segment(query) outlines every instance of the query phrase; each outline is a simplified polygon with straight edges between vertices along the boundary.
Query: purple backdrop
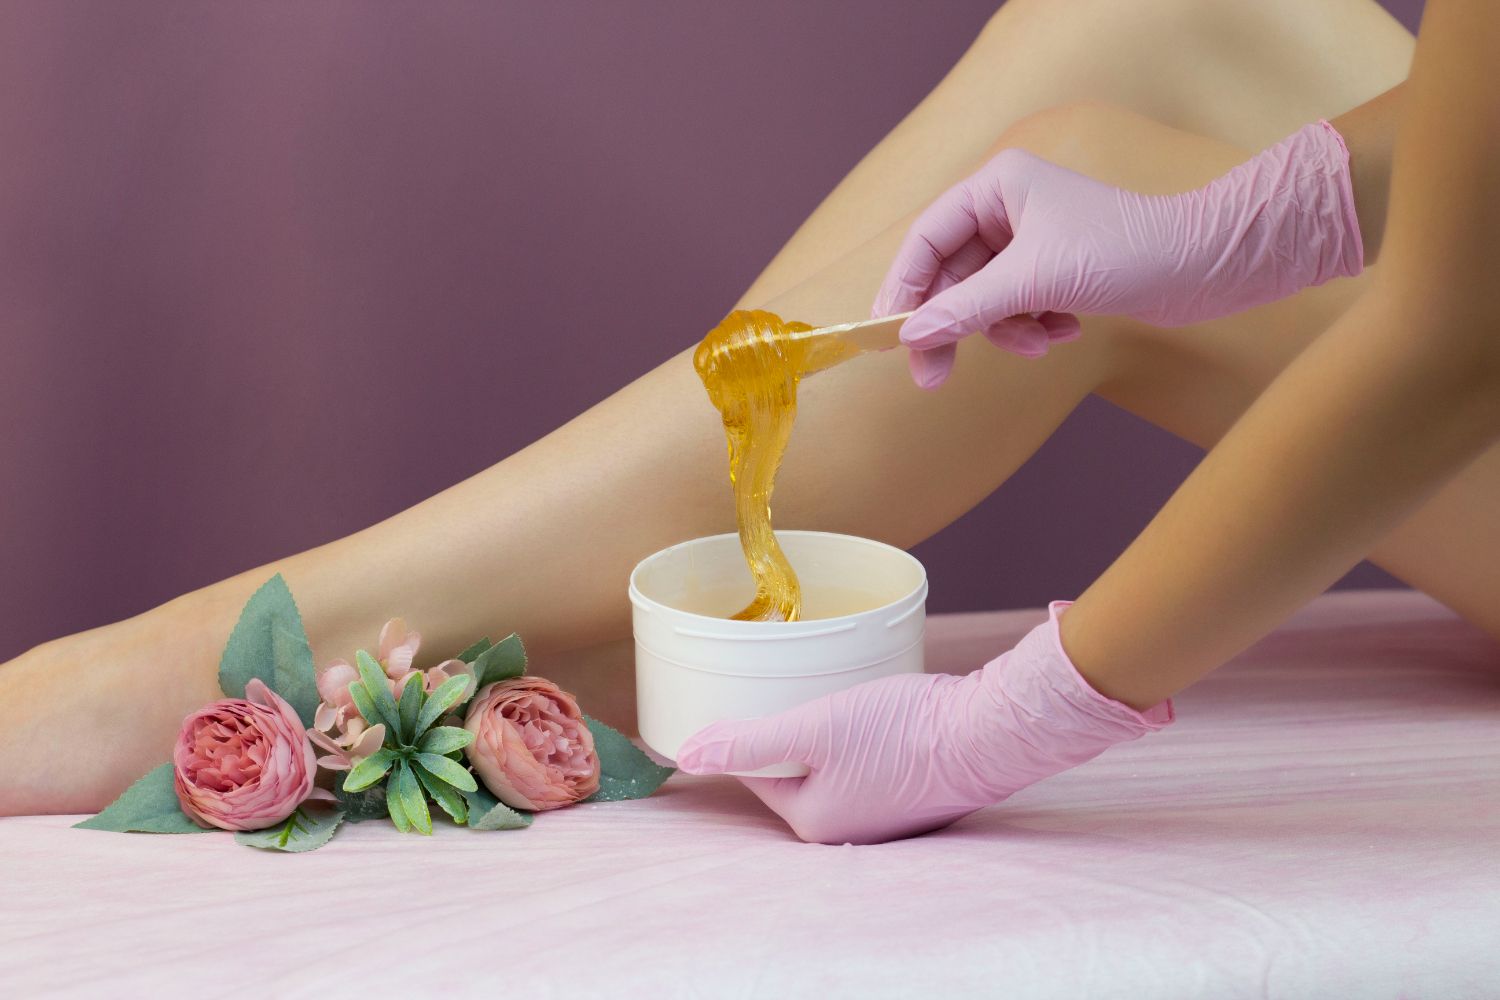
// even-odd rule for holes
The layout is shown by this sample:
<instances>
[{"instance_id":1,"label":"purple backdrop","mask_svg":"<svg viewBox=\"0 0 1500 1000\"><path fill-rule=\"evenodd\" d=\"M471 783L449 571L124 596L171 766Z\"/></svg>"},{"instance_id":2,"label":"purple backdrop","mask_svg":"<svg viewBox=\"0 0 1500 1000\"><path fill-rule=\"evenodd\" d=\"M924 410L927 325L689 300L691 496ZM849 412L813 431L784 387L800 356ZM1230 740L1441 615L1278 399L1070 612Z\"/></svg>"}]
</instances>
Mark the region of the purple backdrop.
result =
<instances>
[{"instance_id":1,"label":"purple backdrop","mask_svg":"<svg viewBox=\"0 0 1500 1000\"><path fill-rule=\"evenodd\" d=\"M223 576L367 526L497 461L694 340L719 317L827 190L941 77L995 7L995 0L927 4L790 0L749 4L339 3L9 2L0 9L0 661L59 634L122 618ZM932 573L934 610L1031 605L1080 590L1136 532L1196 461L1197 451L1100 402L1089 402L1002 491L918 551ZM800 73L757 73L757 67L809 67L838 51L840 68L811 88ZM755 163L740 158L745 133L789 155ZM1411 27L1420 3L1391 4ZM1367 566L1355 575L1363 585L1390 580Z\"/></svg>"}]
</instances>

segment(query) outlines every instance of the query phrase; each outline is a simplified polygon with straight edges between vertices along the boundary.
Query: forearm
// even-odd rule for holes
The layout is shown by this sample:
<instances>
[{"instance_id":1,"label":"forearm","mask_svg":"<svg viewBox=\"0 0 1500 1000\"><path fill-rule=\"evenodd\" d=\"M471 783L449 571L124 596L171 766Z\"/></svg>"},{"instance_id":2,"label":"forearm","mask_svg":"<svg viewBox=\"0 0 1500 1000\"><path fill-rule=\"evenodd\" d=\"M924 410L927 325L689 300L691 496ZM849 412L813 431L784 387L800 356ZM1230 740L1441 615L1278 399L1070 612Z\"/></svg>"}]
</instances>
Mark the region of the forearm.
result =
<instances>
[{"instance_id":1,"label":"forearm","mask_svg":"<svg viewBox=\"0 0 1500 1000\"><path fill-rule=\"evenodd\" d=\"M1081 673L1102 691L1138 707L1153 704L1190 684L1261 635L1352 566L1384 532L1457 473L1500 433L1500 297L1491 273L1489 246L1500 223L1500 201L1487 169L1500 147L1500 98L1489 82L1490 53L1500 30L1500 12L1481 0L1433 0L1428 7L1400 122L1392 176L1386 257L1372 291L1286 370L1216 447L1143 533L1063 618L1063 638Z\"/></svg>"},{"instance_id":2,"label":"forearm","mask_svg":"<svg viewBox=\"0 0 1500 1000\"><path fill-rule=\"evenodd\" d=\"M1433 317L1411 312L1377 288L1291 365L1204 460L1145 531L1062 618L1063 641L1079 670L1100 692L1143 710L1180 691L1253 642L1352 567L1389 531L1480 452L1500 431L1500 368L1487 353L1439 349L1419 335Z\"/></svg>"}]
</instances>

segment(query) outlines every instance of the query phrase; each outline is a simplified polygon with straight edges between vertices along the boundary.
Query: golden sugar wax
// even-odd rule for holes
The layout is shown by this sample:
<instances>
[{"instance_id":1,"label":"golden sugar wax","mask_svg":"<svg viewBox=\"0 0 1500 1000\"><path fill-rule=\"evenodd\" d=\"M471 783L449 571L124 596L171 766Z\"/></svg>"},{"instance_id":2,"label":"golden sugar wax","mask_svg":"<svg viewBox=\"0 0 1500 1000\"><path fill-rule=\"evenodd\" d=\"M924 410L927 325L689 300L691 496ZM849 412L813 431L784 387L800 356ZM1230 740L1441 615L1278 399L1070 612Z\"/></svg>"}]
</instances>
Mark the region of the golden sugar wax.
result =
<instances>
[{"instance_id":1,"label":"golden sugar wax","mask_svg":"<svg viewBox=\"0 0 1500 1000\"><path fill-rule=\"evenodd\" d=\"M740 310L731 313L705 336L693 355L695 368L722 420L726 435L739 538L756 588L753 601L732 618L756 621L798 621L803 614L799 581L773 533L770 503L775 481L796 416L798 383L805 376L837 364L858 353L847 344L826 338L798 338L790 335L813 330L808 324L785 321L774 313L760 310Z\"/></svg>"}]
</instances>

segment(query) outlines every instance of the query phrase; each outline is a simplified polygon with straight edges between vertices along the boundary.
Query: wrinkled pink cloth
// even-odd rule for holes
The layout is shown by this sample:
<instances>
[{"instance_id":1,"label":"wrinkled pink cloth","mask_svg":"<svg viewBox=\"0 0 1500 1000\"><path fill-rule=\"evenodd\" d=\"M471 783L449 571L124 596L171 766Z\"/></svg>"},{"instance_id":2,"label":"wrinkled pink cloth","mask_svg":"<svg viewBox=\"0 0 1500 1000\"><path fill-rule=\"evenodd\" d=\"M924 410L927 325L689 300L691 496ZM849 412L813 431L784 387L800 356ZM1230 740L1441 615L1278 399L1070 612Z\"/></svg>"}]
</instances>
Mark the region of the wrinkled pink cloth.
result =
<instances>
[{"instance_id":1,"label":"wrinkled pink cloth","mask_svg":"<svg viewBox=\"0 0 1500 1000\"><path fill-rule=\"evenodd\" d=\"M1494 998L1500 972L1500 866L1495 863L1500 801L1500 646L1431 598L1409 591L1343 591L1320 597L1258 644L1173 698L1177 722L1024 790L933 835L866 848L804 844L735 779L677 774L649 798L548 811L526 830L487 833L436 821L432 838L403 835L387 822L345 823L327 848L293 857L244 849L227 836L114 835L69 828L83 816L0 817L0 992L7 996L201 998L208 992L338 1000L391 995L492 998L497 987L470 962L384 961L370 978L371 943L409 940L415 910L463 914L442 923L443 946L465 955L498 953L507 995L534 997L735 997L739 1000L1004 996L1008 999ZM929 671L968 671L1018 641L1045 616L1044 610L929 615L924 653ZM297 912L340 906L357 931L313 933Z\"/></svg>"},{"instance_id":2,"label":"wrinkled pink cloth","mask_svg":"<svg viewBox=\"0 0 1500 1000\"><path fill-rule=\"evenodd\" d=\"M941 383L952 367L956 340L981 332L998 346L1030 357L1044 354L1050 341L1071 339L1079 333L1077 314L1125 315L1163 326L1179 326L1213 319L1291 295L1303 288L1362 271L1364 257L1345 143L1331 124L1319 120L1204 186L1183 194L1153 197L1125 191L1062 168L1020 149L1008 149L938 198L912 225L874 301L872 316L914 311L901 330L915 381L928 389Z\"/></svg>"},{"instance_id":3,"label":"wrinkled pink cloth","mask_svg":"<svg viewBox=\"0 0 1500 1000\"><path fill-rule=\"evenodd\" d=\"M1143 712L1099 694L1081 677L1062 648L1058 616L1072 602L1052 602L1047 621L1031 630L1013 649L968 675L906 674L860 684L768 718L714 723L690 737L678 752L678 767L695 775L749 770L793 760L812 768L807 777L741 779L806 842L870 844L935 830L1047 777L1093 759L1111 746L1163 728L1175 718L1170 698Z\"/></svg>"}]
</instances>

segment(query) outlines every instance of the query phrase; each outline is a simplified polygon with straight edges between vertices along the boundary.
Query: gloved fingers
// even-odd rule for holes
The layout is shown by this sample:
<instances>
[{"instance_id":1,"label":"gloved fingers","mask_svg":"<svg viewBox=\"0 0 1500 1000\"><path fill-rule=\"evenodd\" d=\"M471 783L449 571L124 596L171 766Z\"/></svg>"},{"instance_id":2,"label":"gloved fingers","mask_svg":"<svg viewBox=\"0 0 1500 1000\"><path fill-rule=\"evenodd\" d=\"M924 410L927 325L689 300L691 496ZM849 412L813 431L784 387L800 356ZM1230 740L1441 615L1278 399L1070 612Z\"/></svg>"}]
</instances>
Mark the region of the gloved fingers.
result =
<instances>
[{"instance_id":1,"label":"gloved fingers","mask_svg":"<svg viewBox=\"0 0 1500 1000\"><path fill-rule=\"evenodd\" d=\"M976 236L959 249L941 268L930 291L932 295L941 293L976 273L995 255L983 240ZM920 388L935 389L945 381L953 369L956 357L956 345L945 345L923 351L915 350L908 352L908 366L914 380Z\"/></svg>"},{"instance_id":2,"label":"gloved fingers","mask_svg":"<svg viewBox=\"0 0 1500 1000\"><path fill-rule=\"evenodd\" d=\"M871 311L871 318L877 318L912 309L928 298L945 290L977 272L993 257L994 253L982 239L975 235L941 264L931 286L921 295L917 301L899 308L894 308L878 297Z\"/></svg>"},{"instance_id":3,"label":"gloved fingers","mask_svg":"<svg viewBox=\"0 0 1500 1000\"><path fill-rule=\"evenodd\" d=\"M908 230L874 299L871 316L877 317L912 310L922 302L945 262L978 235L979 223L967 182L962 182L942 194L919 215Z\"/></svg>"},{"instance_id":4,"label":"gloved fingers","mask_svg":"<svg viewBox=\"0 0 1500 1000\"><path fill-rule=\"evenodd\" d=\"M1026 314L1006 318L986 329L983 335L996 346L1029 359L1045 356L1051 343L1071 341L1081 336L1081 326L1077 317L1069 313L1045 311L1034 315Z\"/></svg>"},{"instance_id":5,"label":"gloved fingers","mask_svg":"<svg viewBox=\"0 0 1500 1000\"><path fill-rule=\"evenodd\" d=\"M1034 312L1031 258L1022 248L1014 244L998 254L973 275L928 299L902 326L900 340L909 348L926 349L957 341L972 333L984 331L1011 317Z\"/></svg>"},{"instance_id":6,"label":"gloved fingers","mask_svg":"<svg viewBox=\"0 0 1500 1000\"><path fill-rule=\"evenodd\" d=\"M1043 311L1036 316L1047 332L1050 341L1056 343L1068 342L1077 339L1082 333L1080 320L1075 314L1066 312Z\"/></svg>"},{"instance_id":7,"label":"gloved fingers","mask_svg":"<svg viewBox=\"0 0 1500 1000\"><path fill-rule=\"evenodd\" d=\"M923 300L942 292L977 273L995 256L994 252L977 234L943 262L938 273ZM892 312L905 311L897 309Z\"/></svg>"},{"instance_id":8,"label":"gloved fingers","mask_svg":"<svg viewBox=\"0 0 1500 1000\"><path fill-rule=\"evenodd\" d=\"M1037 358L1046 354L1048 346L1048 331L1039 319L1030 315L1019 315L1004 319L985 329L984 336L997 347L1028 358Z\"/></svg>"},{"instance_id":9,"label":"gloved fingers","mask_svg":"<svg viewBox=\"0 0 1500 1000\"><path fill-rule=\"evenodd\" d=\"M738 780L760 799L769 808L784 819L793 813L797 794L806 778L800 777L768 778L764 777L739 777Z\"/></svg>"},{"instance_id":10,"label":"gloved fingers","mask_svg":"<svg viewBox=\"0 0 1500 1000\"><path fill-rule=\"evenodd\" d=\"M815 767L822 760L816 753L816 717L808 715L805 705L770 717L759 719L724 721L713 723L689 737L678 750L676 763L681 770L691 774L713 774L731 771L751 771L779 763L796 762Z\"/></svg>"},{"instance_id":11,"label":"gloved fingers","mask_svg":"<svg viewBox=\"0 0 1500 1000\"><path fill-rule=\"evenodd\" d=\"M908 350L908 367L914 381L919 387L926 389L935 389L949 376L955 364L957 348L955 344L948 344L925 350Z\"/></svg>"},{"instance_id":12,"label":"gloved fingers","mask_svg":"<svg viewBox=\"0 0 1500 1000\"><path fill-rule=\"evenodd\" d=\"M794 778L768 778L740 777L740 781L761 799L763 803L780 817L800 840L809 843L837 844L848 843L866 843L885 838L870 837L863 823L852 821L847 805L835 799L820 798L820 792L809 790L805 785L813 776Z\"/></svg>"}]
</instances>

